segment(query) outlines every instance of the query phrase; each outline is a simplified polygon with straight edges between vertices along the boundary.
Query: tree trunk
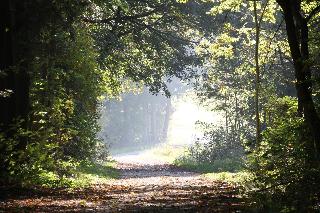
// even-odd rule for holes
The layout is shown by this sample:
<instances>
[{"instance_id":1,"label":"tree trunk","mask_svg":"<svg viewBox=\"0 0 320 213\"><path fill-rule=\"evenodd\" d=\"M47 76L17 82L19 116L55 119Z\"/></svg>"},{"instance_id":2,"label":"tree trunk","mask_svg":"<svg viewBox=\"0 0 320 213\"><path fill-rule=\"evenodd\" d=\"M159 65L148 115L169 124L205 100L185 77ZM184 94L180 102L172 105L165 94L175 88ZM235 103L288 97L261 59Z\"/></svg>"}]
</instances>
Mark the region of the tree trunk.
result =
<instances>
[{"instance_id":1,"label":"tree trunk","mask_svg":"<svg viewBox=\"0 0 320 213\"><path fill-rule=\"evenodd\" d=\"M162 138L161 142L165 142L167 138L168 131L169 125L170 117L172 113L172 109L171 100L170 98L167 98L166 102L164 123L163 125L162 134L161 133L162 137Z\"/></svg>"},{"instance_id":2,"label":"tree trunk","mask_svg":"<svg viewBox=\"0 0 320 213\"><path fill-rule=\"evenodd\" d=\"M260 24L258 20L257 8L257 4L256 1L253 2L254 6L254 10L255 30L255 58L254 56L255 60L255 110L256 130L256 143L259 144L261 140L261 131L260 112L259 106L260 86L260 74L259 57L259 53L260 33Z\"/></svg>"},{"instance_id":3,"label":"tree trunk","mask_svg":"<svg viewBox=\"0 0 320 213\"><path fill-rule=\"evenodd\" d=\"M27 55L27 50L21 44L25 39L27 32L25 32L28 25L28 21L25 17L26 12L25 3L22 1L7 0L2 3L1 11L2 17L2 23L0 35L0 52L0 93L0 132L5 134L6 141L14 136L17 136L17 130L11 126L15 125L18 118L20 121L20 127L26 130L28 127L29 101L29 91L30 83L28 71L28 64L24 60ZM4 162L6 153L6 144L2 144L0 152L1 158L1 170L6 170L6 163ZM27 137L19 135L18 144L15 148L20 150L24 149L27 143Z\"/></svg>"},{"instance_id":4,"label":"tree trunk","mask_svg":"<svg viewBox=\"0 0 320 213\"><path fill-rule=\"evenodd\" d=\"M309 127L312 134L313 139L313 143L312 145L314 148L311 154L315 156L319 161L320 145L320 120L313 101L312 96L311 68L307 61L309 59L308 40L308 27L306 19L302 16L301 11L301 2L297 0L277 0L277 2L281 7L283 11L284 15L286 26L287 35L290 48L291 55L293 60L295 73L297 94L299 105L302 109L303 115L305 120Z\"/></svg>"}]
</instances>

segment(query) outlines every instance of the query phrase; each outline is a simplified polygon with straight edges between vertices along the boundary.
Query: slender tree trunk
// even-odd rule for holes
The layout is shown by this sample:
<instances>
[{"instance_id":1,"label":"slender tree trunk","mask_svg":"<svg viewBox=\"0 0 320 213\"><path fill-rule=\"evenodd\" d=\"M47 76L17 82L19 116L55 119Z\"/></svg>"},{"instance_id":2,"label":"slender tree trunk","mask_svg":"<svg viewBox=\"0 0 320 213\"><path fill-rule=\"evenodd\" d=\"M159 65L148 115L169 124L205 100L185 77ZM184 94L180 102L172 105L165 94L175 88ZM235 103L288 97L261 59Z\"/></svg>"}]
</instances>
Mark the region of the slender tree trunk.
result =
<instances>
[{"instance_id":1,"label":"slender tree trunk","mask_svg":"<svg viewBox=\"0 0 320 213\"><path fill-rule=\"evenodd\" d=\"M155 123L156 123L155 119L155 115L156 105L153 103L151 103L150 110L150 139L151 137L150 142L150 144L154 144L157 143L156 138L156 128Z\"/></svg>"},{"instance_id":2,"label":"slender tree trunk","mask_svg":"<svg viewBox=\"0 0 320 213\"><path fill-rule=\"evenodd\" d=\"M171 99L169 98L167 98L165 110L165 114L164 123L162 131L162 141L160 142L165 142L165 141L167 138L169 124L170 118L172 111Z\"/></svg>"},{"instance_id":3,"label":"slender tree trunk","mask_svg":"<svg viewBox=\"0 0 320 213\"><path fill-rule=\"evenodd\" d=\"M238 141L240 141L239 134L240 136L239 120L240 122L239 115L239 105L237 96L237 92L235 92L235 118L234 124L235 138Z\"/></svg>"},{"instance_id":4,"label":"slender tree trunk","mask_svg":"<svg viewBox=\"0 0 320 213\"><path fill-rule=\"evenodd\" d=\"M229 138L228 134L229 132L228 118L228 114L227 99L227 92L225 92L225 123L226 133Z\"/></svg>"},{"instance_id":5,"label":"slender tree trunk","mask_svg":"<svg viewBox=\"0 0 320 213\"><path fill-rule=\"evenodd\" d=\"M260 24L258 20L257 8L257 4L256 1L253 1L254 7L254 11L255 31L255 78L255 111L256 131L256 143L259 144L261 140L261 128L259 103L260 89L260 74L259 57L259 53L260 33Z\"/></svg>"},{"instance_id":6,"label":"slender tree trunk","mask_svg":"<svg viewBox=\"0 0 320 213\"><path fill-rule=\"evenodd\" d=\"M312 153L319 161L320 145L320 119L315 107L312 97L312 93L311 70L310 66L307 61L309 59L308 40L308 27L306 19L302 16L301 11L301 2L297 0L277 0L277 2L281 7L283 11L286 25L287 36L291 54L293 60L295 73L296 83L296 87L299 106L301 106L304 118L309 127L312 134L313 140L313 148Z\"/></svg>"}]
</instances>

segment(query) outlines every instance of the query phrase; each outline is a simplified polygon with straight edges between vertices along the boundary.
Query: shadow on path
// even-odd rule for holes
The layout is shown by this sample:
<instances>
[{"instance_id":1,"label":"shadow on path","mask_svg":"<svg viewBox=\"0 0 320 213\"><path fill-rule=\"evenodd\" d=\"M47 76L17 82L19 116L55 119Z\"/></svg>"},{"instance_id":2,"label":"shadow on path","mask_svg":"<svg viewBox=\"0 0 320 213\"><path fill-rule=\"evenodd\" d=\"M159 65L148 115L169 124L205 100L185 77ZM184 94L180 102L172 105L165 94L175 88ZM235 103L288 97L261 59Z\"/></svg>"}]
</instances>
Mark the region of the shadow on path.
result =
<instances>
[{"instance_id":1,"label":"shadow on path","mask_svg":"<svg viewBox=\"0 0 320 213\"><path fill-rule=\"evenodd\" d=\"M0 202L0 211L7 212L243 212L244 206L244 202L239 196L237 188L224 182L213 181L206 178L197 173L186 171L178 167L172 165L166 164L155 165L119 163L117 167L121 175L119 179L103 184L96 184L89 188L68 192L62 189L53 191L45 190L38 190L21 192L21 193L14 192L20 196L13 197L9 197Z\"/></svg>"}]
</instances>

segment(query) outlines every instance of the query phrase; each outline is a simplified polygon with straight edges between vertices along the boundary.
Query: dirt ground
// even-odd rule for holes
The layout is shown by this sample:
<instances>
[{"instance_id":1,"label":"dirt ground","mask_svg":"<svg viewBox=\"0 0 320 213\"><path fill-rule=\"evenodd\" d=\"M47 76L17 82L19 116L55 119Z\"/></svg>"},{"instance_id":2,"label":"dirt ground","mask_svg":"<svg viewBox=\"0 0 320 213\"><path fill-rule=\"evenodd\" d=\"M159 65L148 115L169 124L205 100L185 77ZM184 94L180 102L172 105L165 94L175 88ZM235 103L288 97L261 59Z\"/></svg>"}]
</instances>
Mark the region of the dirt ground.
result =
<instances>
[{"instance_id":1,"label":"dirt ground","mask_svg":"<svg viewBox=\"0 0 320 213\"><path fill-rule=\"evenodd\" d=\"M238 195L237 189L233 186L226 183L213 181L204 177L199 174L182 169L172 165L163 163L159 164L152 164L119 162L117 168L121 174L119 179L110 181L103 184L96 184L89 188L69 192L63 189L51 191L45 190L39 190L15 191L14 189L4 192L8 195L2 200L0 200L0 212L243 212L244 204Z\"/></svg>"}]
</instances>

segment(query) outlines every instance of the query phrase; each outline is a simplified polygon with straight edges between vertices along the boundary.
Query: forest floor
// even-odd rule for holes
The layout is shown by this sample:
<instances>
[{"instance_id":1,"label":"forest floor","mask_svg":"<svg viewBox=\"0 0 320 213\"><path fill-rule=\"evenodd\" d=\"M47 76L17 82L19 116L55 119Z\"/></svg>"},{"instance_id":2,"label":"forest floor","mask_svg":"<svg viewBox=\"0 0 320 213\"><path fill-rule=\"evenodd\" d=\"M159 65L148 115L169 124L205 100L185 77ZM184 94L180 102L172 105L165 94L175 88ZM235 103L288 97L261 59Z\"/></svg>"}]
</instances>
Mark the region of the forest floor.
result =
<instances>
[{"instance_id":1,"label":"forest floor","mask_svg":"<svg viewBox=\"0 0 320 213\"><path fill-rule=\"evenodd\" d=\"M244 201L240 197L237 187L229 183L221 181L215 181L198 173L188 171L173 165L162 162L158 163L154 162L148 163L138 161L131 163L127 162L125 158L120 157L116 166L121 177L104 183L97 183L87 188L83 189L70 190L62 189L50 190L46 189L18 191L13 190L7 191L7 195L4 199L0 200L0 212L243 212L245 207Z\"/></svg>"}]
</instances>

